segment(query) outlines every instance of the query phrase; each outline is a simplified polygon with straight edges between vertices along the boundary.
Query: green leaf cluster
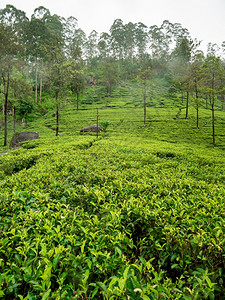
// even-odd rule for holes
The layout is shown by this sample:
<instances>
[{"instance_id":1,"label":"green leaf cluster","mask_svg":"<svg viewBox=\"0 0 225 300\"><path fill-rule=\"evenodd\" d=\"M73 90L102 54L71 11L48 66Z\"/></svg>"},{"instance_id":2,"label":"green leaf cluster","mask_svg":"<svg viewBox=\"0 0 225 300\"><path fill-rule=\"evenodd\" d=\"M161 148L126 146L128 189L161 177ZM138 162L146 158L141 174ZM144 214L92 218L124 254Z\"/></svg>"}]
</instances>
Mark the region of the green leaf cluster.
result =
<instances>
[{"instance_id":1,"label":"green leaf cluster","mask_svg":"<svg viewBox=\"0 0 225 300\"><path fill-rule=\"evenodd\" d=\"M150 146L143 140L141 145L131 138L127 141L103 139L86 141L82 135L79 141L69 142L63 145L59 142L50 147L23 149L17 150L5 158L0 157L0 163L4 171L12 164L12 171L4 173L1 180L0 223L1 232L0 251L0 292L2 297L12 297L20 299L104 299L181 299L215 299L224 293L223 283L224 279L223 263L224 255L224 171L221 166L221 158L210 158L205 154L192 154L174 146L166 149L164 143Z\"/></svg>"}]
</instances>

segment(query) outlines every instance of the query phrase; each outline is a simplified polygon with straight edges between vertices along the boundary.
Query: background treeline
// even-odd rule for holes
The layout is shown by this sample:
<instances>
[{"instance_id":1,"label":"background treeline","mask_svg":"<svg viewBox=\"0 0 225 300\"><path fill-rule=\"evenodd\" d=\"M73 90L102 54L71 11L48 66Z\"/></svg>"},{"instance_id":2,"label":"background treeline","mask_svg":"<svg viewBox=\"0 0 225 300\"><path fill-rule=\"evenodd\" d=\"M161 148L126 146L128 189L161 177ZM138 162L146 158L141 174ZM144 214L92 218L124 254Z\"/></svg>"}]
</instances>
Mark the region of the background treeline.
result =
<instances>
[{"instance_id":1,"label":"background treeline","mask_svg":"<svg viewBox=\"0 0 225 300\"><path fill-rule=\"evenodd\" d=\"M87 36L79 26L76 17L63 18L57 15L52 15L48 9L41 6L36 9L29 20L25 12L17 9L13 5L8 5L0 11L0 96L3 116L0 120L0 126L4 127L4 146L7 146L7 118L9 114L14 114L14 124L17 118L24 118L33 110L42 112L50 108L56 110L56 136L58 132L59 111L63 101L74 99L78 111L81 103L90 103L111 98L116 88L129 82L133 82L133 85L128 85L137 95L136 105L141 103L144 107L144 123L145 121L147 105L169 105L165 99L171 99L170 104L186 109L186 118L188 118L188 109L191 103L196 109L196 127L199 127L199 108L204 107L212 110L213 143L215 146L214 109L224 109L225 101L225 64L222 56L225 52L225 41L221 45L209 44L206 55L200 49L200 42L190 36L189 31L178 23L173 24L166 20L159 26L154 25L149 27L140 22L124 24L121 19L116 19L110 28L109 32L98 33L94 30Z\"/></svg>"}]
</instances>

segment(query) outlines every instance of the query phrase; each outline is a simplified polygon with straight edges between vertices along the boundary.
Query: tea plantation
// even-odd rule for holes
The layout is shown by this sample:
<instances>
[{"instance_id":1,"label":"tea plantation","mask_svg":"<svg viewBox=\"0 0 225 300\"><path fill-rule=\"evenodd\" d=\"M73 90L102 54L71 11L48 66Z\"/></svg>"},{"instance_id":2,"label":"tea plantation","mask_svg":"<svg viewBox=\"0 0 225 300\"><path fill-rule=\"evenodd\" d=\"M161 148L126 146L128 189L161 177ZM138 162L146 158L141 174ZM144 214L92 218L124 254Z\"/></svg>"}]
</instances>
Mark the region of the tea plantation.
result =
<instances>
[{"instance_id":1,"label":"tea plantation","mask_svg":"<svg viewBox=\"0 0 225 300\"><path fill-rule=\"evenodd\" d=\"M111 299L147 300L152 299L225 299L225 176L224 163L225 137L224 133L225 115L224 111L216 111L216 147L212 147L210 110L200 110L200 128L196 129L195 110L190 108L189 119L185 119L184 110L177 116L178 108L162 107L147 107L147 124L143 126L143 109L128 103L124 105L112 102L109 109L102 109L99 103L99 123L107 121L109 125L105 133L101 132L97 138L95 134L80 133L80 128L96 123L96 107L90 105L77 112L72 104L66 104L60 113L60 135L55 137L55 120L51 112L32 121L26 130L39 132L40 139L23 143L19 149L11 150L0 157L0 298L5 299ZM2 146L3 131L0 140ZM1 152L8 150L1 148ZM18 124L17 131L21 130Z\"/></svg>"}]
</instances>

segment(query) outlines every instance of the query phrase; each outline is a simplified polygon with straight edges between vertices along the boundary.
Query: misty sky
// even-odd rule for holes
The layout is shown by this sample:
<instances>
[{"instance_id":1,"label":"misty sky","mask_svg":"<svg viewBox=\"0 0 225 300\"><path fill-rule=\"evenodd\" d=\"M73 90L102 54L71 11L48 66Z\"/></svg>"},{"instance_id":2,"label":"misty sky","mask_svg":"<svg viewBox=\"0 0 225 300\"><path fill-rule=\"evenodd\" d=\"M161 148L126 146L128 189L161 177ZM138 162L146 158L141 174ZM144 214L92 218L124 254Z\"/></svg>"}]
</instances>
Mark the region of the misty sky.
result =
<instances>
[{"instance_id":1,"label":"misty sky","mask_svg":"<svg viewBox=\"0 0 225 300\"><path fill-rule=\"evenodd\" d=\"M110 27L115 19L119 18L126 22L143 22L146 26L157 25L161 25L164 20L168 20L173 23L181 23L182 26L187 28L191 34L192 38L196 38L204 41L203 46L210 42L216 43L220 46L225 39L225 0L64 0L60 1L52 0L0 0L0 9L4 8L6 4L10 4L26 12L28 17L33 13L34 9L40 6L44 6L50 10L51 14L57 14L66 17L73 16L77 18L79 27L88 34L94 29L100 33L104 31L108 32Z\"/></svg>"}]
</instances>

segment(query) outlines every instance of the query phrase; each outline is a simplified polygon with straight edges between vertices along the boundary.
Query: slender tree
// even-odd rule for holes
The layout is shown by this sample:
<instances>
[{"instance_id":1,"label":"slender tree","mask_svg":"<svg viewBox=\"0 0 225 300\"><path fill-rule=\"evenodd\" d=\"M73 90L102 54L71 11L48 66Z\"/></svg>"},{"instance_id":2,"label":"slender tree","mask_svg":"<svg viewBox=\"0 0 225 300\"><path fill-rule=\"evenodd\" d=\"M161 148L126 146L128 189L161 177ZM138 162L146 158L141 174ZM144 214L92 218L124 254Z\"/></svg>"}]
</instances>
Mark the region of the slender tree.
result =
<instances>
[{"instance_id":1,"label":"slender tree","mask_svg":"<svg viewBox=\"0 0 225 300\"><path fill-rule=\"evenodd\" d=\"M35 103L38 104L38 87L40 84L40 95L39 99L41 100L41 95L43 78L42 73L45 58L44 57L44 49L49 42L50 37L50 33L47 27L46 23L46 19L50 14L49 10L41 6L36 8L33 13L29 22L26 27L25 33L26 35L26 54L29 62L30 60L34 67L34 81L35 99Z\"/></svg>"},{"instance_id":2,"label":"slender tree","mask_svg":"<svg viewBox=\"0 0 225 300\"><path fill-rule=\"evenodd\" d=\"M206 96L209 96L211 105L212 117L212 134L213 146L216 146L215 135L215 102L218 96L222 94L224 89L223 85L220 84L224 81L220 80L225 77L225 71L222 65L221 58L214 55L212 55L208 54L201 69L202 75L204 78L204 92Z\"/></svg>"},{"instance_id":3,"label":"slender tree","mask_svg":"<svg viewBox=\"0 0 225 300\"><path fill-rule=\"evenodd\" d=\"M51 88L54 93L55 98L56 112L56 136L58 136L59 130L59 119L60 101L65 94L63 91L66 90L66 84L67 80L66 75L67 74L66 70L68 66L66 62L66 57L64 51L64 40L63 40L61 35L56 34L57 31L52 30L51 35L50 43L45 47L46 55L48 59L50 74L49 74L51 82Z\"/></svg>"},{"instance_id":4,"label":"slender tree","mask_svg":"<svg viewBox=\"0 0 225 300\"><path fill-rule=\"evenodd\" d=\"M117 82L119 78L119 74L116 61L111 60L109 60L103 64L102 67L102 78L101 80L102 84L106 86L109 97L113 96L112 95L113 87Z\"/></svg>"},{"instance_id":5,"label":"slender tree","mask_svg":"<svg viewBox=\"0 0 225 300\"><path fill-rule=\"evenodd\" d=\"M18 9L12 5L5 5L7 6L3 9L0 9L0 23L4 24L6 26L10 27L13 32L16 33L18 39L19 38L21 40L23 39L25 31L25 29L29 20L28 19L26 16L25 12Z\"/></svg>"},{"instance_id":6,"label":"slender tree","mask_svg":"<svg viewBox=\"0 0 225 300\"><path fill-rule=\"evenodd\" d=\"M142 59L141 62L141 66L139 72L138 79L141 84L143 91L143 99L144 117L144 126L146 126L147 108L146 110L147 105L146 101L147 93L147 84L148 82L151 77L152 73L151 64L150 60L146 59Z\"/></svg>"},{"instance_id":7,"label":"slender tree","mask_svg":"<svg viewBox=\"0 0 225 300\"><path fill-rule=\"evenodd\" d=\"M190 67L190 77L191 75L190 86L191 90L194 94L195 95L194 102L196 110L196 128L199 129L199 116L200 96L200 91L202 83L202 81L201 68L204 61L204 56L202 52L200 51L199 51L195 53L192 63Z\"/></svg>"},{"instance_id":8,"label":"slender tree","mask_svg":"<svg viewBox=\"0 0 225 300\"><path fill-rule=\"evenodd\" d=\"M135 34L135 38L137 50L137 54L140 61L141 60L146 52L147 47L148 43L148 39L147 26L140 22L139 21L136 25Z\"/></svg>"},{"instance_id":9,"label":"slender tree","mask_svg":"<svg viewBox=\"0 0 225 300\"><path fill-rule=\"evenodd\" d=\"M11 82L13 70L16 67L17 63L18 54L21 49L20 45L18 43L18 38L15 33L11 27L0 24L0 37L1 43L0 52L0 64L1 80L3 87L4 103L3 108L4 106L4 146L8 145L7 144L7 139L8 131L7 126L8 104L9 93Z\"/></svg>"},{"instance_id":10,"label":"slender tree","mask_svg":"<svg viewBox=\"0 0 225 300\"><path fill-rule=\"evenodd\" d=\"M60 104L61 100L64 95L63 91L66 87L66 79L65 74L66 74L65 70L67 65L65 61L65 57L63 53L58 48L54 48L51 52L50 69L51 67L50 73L51 83L51 87L54 93L55 98L56 112L56 136L58 136L59 130L59 116Z\"/></svg>"},{"instance_id":11,"label":"slender tree","mask_svg":"<svg viewBox=\"0 0 225 300\"><path fill-rule=\"evenodd\" d=\"M99 57L100 61L104 62L105 61L108 59L111 53L111 39L109 34L104 32L100 35L100 37L98 43L98 47Z\"/></svg>"},{"instance_id":12,"label":"slender tree","mask_svg":"<svg viewBox=\"0 0 225 300\"><path fill-rule=\"evenodd\" d=\"M24 62L22 60L18 66L17 70L14 70L14 72L13 76L11 80L11 97L10 101L13 107L14 123L14 131L15 133L16 113L17 111L24 119L27 114L31 112L33 108L33 106L31 102L32 92L32 85L30 81L26 79L26 75L23 71Z\"/></svg>"},{"instance_id":13,"label":"slender tree","mask_svg":"<svg viewBox=\"0 0 225 300\"><path fill-rule=\"evenodd\" d=\"M87 39L87 40L85 44L86 52L86 56L89 61L90 61L94 58L97 57L98 51L98 33L94 30L92 30Z\"/></svg>"},{"instance_id":14,"label":"slender tree","mask_svg":"<svg viewBox=\"0 0 225 300\"><path fill-rule=\"evenodd\" d=\"M70 60L68 63L67 74L68 82L70 89L75 96L76 98L76 109L78 112L79 108L79 97L80 95L83 91L85 87L85 77L84 72L81 65L75 61L74 60Z\"/></svg>"},{"instance_id":15,"label":"slender tree","mask_svg":"<svg viewBox=\"0 0 225 300\"><path fill-rule=\"evenodd\" d=\"M180 81L180 85L182 89L182 93L185 92L186 94L186 102L185 109L186 111L185 118L188 119L189 107L190 88L191 74L191 59L195 49L198 47L199 43L190 39L186 37L178 39L177 42L176 46L171 55L172 56L171 65L174 67L173 63L178 66L174 69L175 79Z\"/></svg>"},{"instance_id":16,"label":"slender tree","mask_svg":"<svg viewBox=\"0 0 225 300\"><path fill-rule=\"evenodd\" d=\"M111 37L111 47L114 58L115 59L117 60L118 64L118 69L120 72L120 64L124 56L124 39L125 41L124 32L124 25L122 20L120 19L116 19L110 29Z\"/></svg>"}]
</instances>

